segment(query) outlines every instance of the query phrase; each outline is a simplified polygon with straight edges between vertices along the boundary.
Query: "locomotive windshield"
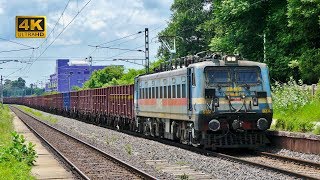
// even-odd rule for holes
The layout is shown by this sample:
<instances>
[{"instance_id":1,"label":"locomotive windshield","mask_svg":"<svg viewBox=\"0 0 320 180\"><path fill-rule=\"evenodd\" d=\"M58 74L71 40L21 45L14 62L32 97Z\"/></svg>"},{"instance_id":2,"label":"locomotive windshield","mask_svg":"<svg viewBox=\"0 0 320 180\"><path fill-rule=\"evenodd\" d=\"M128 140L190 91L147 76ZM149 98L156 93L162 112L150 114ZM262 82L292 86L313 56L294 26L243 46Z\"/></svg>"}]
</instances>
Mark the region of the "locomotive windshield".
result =
<instances>
[{"instance_id":1,"label":"locomotive windshield","mask_svg":"<svg viewBox=\"0 0 320 180\"><path fill-rule=\"evenodd\" d=\"M240 68L235 70L236 73L235 74L236 83L241 84L254 84L259 83L260 77L259 69L254 67L249 67L245 68Z\"/></svg>"},{"instance_id":2,"label":"locomotive windshield","mask_svg":"<svg viewBox=\"0 0 320 180\"><path fill-rule=\"evenodd\" d=\"M258 67L238 67L234 68L218 67L207 67L205 71L206 72L206 76L207 84L210 86L219 84L220 85L228 85L233 82L237 84L256 84L260 82L260 71Z\"/></svg>"},{"instance_id":3,"label":"locomotive windshield","mask_svg":"<svg viewBox=\"0 0 320 180\"><path fill-rule=\"evenodd\" d=\"M230 69L224 68L209 68L207 71L207 81L209 84L226 83L230 83L231 81L231 73Z\"/></svg>"}]
</instances>

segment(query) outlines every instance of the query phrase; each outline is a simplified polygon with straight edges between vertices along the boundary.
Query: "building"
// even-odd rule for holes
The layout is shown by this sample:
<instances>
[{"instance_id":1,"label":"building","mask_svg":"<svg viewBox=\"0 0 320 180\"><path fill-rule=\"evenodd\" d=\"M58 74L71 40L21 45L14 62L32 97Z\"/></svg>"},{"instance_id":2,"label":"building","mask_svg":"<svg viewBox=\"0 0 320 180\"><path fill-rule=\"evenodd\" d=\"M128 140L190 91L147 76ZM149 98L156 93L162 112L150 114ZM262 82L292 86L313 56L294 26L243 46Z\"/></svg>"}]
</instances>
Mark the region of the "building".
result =
<instances>
[{"instance_id":1,"label":"building","mask_svg":"<svg viewBox=\"0 0 320 180\"><path fill-rule=\"evenodd\" d=\"M45 88L46 92L56 91L59 92L67 92L73 89L72 88L72 87L77 86L82 87L85 81L86 81L90 78L91 74L93 71L105 68L107 66L89 66L89 63L84 61L69 61L69 59L60 59L56 60L56 66L55 73L51 75L50 76L49 82L47 83Z\"/></svg>"}]
</instances>

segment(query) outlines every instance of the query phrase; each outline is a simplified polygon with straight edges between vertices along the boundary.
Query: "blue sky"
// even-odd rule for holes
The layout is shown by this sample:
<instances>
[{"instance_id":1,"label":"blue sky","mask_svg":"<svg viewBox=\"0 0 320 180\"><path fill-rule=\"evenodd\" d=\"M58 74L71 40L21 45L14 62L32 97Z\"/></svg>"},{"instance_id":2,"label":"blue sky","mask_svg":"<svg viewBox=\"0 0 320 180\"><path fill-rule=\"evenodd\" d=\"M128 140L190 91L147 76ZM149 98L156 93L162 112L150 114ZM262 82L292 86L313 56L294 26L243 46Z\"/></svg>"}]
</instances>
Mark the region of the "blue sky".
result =
<instances>
[{"instance_id":1,"label":"blue sky","mask_svg":"<svg viewBox=\"0 0 320 180\"><path fill-rule=\"evenodd\" d=\"M121 64L128 68L141 68L143 67L119 61L111 61L115 58L144 58L144 53L140 52L135 52L123 53L126 51L106 49L97 49L87 46L90 45L97 45L141 31L148 26L150 33L150 56L151 60L155 60L155 56L159 45L155 37L159 31L163 30L166 26L171 14L170 7L174 0L119 0L115 1L107 0L92 0L88 5L68 28L57 38L56 38L61 31L71 20L76 14L89 0L71 0L56 27L55 25L59 18L68 1L66 0L30 0L26 1L20 0L12 0L10 1L0 0L0 38L8 39L12 41L39 48L35 50L30 50L7 52L0 52L0 60L9 59L16 59L21 62L11 62L0 64L0 75L4 75L8 79L16 79L20 76L26 80L28 85L32 83L44 83L50 74L54 73L55 63L55 59L62 58L69 58L72 60L83 60L91 54L95 65ZM43 15L47 17L47 36L55 26L54 31L45 39L19 39L15 38L15 15ZM104 46L113 46L119 48L132 49L144 45L144 38L142 33L122 40L107 44ZM0 39L0 51L14 50L19 49L25 49L26 47L6 41ZM56 39L54 43L45 51L45 50L54 39ZM37 60L32 65L25 62Z\"/></svg>"}]
</instances>

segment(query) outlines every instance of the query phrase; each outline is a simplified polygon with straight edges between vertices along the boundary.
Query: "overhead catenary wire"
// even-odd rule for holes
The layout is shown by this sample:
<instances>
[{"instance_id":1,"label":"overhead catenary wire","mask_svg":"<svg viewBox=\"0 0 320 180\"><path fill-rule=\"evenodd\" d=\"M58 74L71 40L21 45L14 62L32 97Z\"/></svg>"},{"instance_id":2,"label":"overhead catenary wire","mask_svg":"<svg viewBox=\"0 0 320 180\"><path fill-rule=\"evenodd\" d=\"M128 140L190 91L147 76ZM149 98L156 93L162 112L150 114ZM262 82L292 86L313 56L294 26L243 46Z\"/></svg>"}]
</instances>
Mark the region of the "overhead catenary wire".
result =
<instances>
[{"instance_id":1,"label":"overhead catenary wire","mask_svg":"<svg viewBox=\"0 0 320 180\"><path fill-rule=\"evenodd\" d=\"M34 49L37 49L35 48L31 47L33 48L28 48L18 49L8 50L0 51L0 53L14 52L23 51Z\"/></svg>"},{"instance_id":2,"label":"overhead catenary wire","mask_svg":"<svg viewBox=\"0 0 320 180\"><path fill-rule=\"evenodd\" d=\"M112 47L108 46L110 47L105 47L99 46L99 48L104 48L108 49L121 50L132 51L145 52L143 50L137 49L132 49L120 48ZM95 46L88 45L88 46L93 47Z\"/></svg>"},{"instance_id":3,"label":"overhead catenary wire","mask_svg":"<svg viewBox=\"0 0 320 180\"><path fill-rule=\"evenodd\" d=\"M16 44L27 47L31 48L35 48L33 47L28 45L18 42L13 41L8 39L2 38L0 36L0 39L6 41Z\"/></svg>"},{"instance_id":4,"label":"overhead catenary wire","mask_svg":"<svg viewBox=\"0 0 320 180\"><path fill-rule=\"evenodd\" d=\"M117 41L130 37L144 32L145 31L139 31L136 33L134 33L123 37L112 40L98 45L96 46L101 46L107 44Z\"/></svg>"},{"instance_id":5,"label":"overhead catenary wire","mask_svg":"<svg viewBox=\"0 0 320 180\"><path fill-rule=\"evenodd\" d=\"M60 16L54 26L50 32L47 36L46 39L38 46L40 47L46 42L48 38L53 32L55 28L58 24L60 20L64 14L65 10L66 10L70 2L70 0L68 0L68 1Z\"/></svg>"},{"instance_id":6,"label":"overhead catenary wire","mask_svg":"<svg viewBox=\"0 0 320 180\"><path fill-rule=\"evenodd\" d=\"M77 13L72 19L61 31L54 39L40 54L31 64L30 67L35 63L33 62L36 62L46 51L58 38L66 29L78 16L84 9L92 0L89 0Z\"/></svg>"}]
</instances>

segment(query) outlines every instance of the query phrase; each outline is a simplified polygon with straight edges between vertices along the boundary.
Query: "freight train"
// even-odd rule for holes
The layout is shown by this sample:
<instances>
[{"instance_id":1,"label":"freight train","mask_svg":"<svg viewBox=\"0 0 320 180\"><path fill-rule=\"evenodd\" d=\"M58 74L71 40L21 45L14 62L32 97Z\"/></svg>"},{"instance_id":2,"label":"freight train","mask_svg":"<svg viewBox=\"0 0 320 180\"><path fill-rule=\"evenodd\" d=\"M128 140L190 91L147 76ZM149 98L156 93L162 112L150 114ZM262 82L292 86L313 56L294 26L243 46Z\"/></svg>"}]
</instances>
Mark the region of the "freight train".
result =
<instances>
[{"instance_id":1,"label":"freight train","mask_svg":"<svg viewBox=\"0 0 320 180\"><path fill-rule=\"evenodd\" d=\"M26 105L37 109L74 118L101 126L112 126L120 129L134 131L150 136L178 141L182 143L214 149L221 148L253 148L265 145L268 141L265 135L265 131L270 128L273 112L268 67L263 63L244 60L238 55L230 55L208 54L202 57L196 55L177 59L166 66L162 66L153 73L141 75L135 78L134 84L76 91L36 97L12 97L3 99L5 103Z\"/></svg>"}]
</instances>

